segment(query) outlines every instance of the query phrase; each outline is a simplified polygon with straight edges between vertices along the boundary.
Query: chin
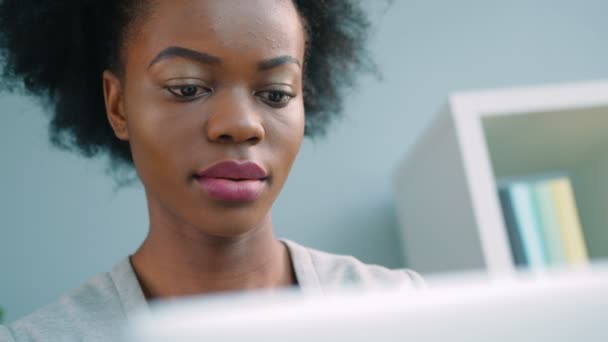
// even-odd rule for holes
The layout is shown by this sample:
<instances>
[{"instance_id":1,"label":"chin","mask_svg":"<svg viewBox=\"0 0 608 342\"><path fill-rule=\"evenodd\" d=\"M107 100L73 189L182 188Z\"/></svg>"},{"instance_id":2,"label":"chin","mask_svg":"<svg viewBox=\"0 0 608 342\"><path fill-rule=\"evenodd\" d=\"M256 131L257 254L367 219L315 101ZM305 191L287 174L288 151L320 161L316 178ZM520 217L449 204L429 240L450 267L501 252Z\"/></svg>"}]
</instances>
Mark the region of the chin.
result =
<instances>
[{"instance_id":1,"label":"chin","mask_svg":"<svg viewBox=\"0 0 608 342\"><path fill-rule=\"evenodd\" d=\"M214 212L215 216L211 221L208 215L200 220L195 224L203 233L220 238L234 238L244 236L252 232L271 228L269 211L265 215L260 215L256 212L250 212L241 209L240 211L230 213L232 214L224 213Z\"/></svg>"}]
</instances>

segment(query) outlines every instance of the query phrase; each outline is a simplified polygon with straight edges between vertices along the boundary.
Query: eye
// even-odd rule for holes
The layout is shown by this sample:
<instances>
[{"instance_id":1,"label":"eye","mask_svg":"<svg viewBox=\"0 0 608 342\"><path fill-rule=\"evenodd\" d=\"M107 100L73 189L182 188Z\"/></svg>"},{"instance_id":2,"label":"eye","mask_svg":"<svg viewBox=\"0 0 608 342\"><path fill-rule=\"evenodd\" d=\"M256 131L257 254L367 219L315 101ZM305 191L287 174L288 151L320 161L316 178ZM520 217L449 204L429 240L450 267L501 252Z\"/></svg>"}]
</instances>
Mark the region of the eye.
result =
<instances>
[{"instance_id":1,"label":"eye","mask_svg":"<svg viewBox=\"0 0 608 342\"><path fill-rule=\"evenodd\" d=\"M180 99L185 100L195 99L208 94L212 92L212 90L198 85L178 85L176 86L170 86L166 87L167 90Z\"/></svg>"},{"instance_id":2,"label":"eye","mask_svg":"<svg viewBox=\"0 0 608 342\"><path fill-rule=\"evenodd\" d=\"M283 91L272 90L270 91L262 91L257 94L264 102L271 106L276 107L282 107L286 105L294 96Z\"/></svg>"}]
</instances>

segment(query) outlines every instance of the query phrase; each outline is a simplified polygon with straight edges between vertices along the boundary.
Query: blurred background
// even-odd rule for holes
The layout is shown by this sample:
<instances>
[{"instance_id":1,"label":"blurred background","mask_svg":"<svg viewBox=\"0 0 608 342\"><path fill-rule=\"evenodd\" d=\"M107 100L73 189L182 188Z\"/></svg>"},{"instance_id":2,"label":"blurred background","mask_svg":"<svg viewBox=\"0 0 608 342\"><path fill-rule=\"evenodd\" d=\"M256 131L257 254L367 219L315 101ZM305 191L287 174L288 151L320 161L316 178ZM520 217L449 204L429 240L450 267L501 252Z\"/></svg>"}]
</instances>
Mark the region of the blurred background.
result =
<instances>
[{"instance_id":1,"label":"blurred background","mask_svg":"<svg viewBox=\"0 0 608 342\"><path fill-rule=\"evenodd\" d=\"M392 187L392 175L400 160L454 91L602 79L608 77L608 20L608 2L599 0L539 0L483 1L395 0L389 8L383 1L367 1L374 25L370 49L383 75L382 81L365 75L347 99L345 118L334 125L325 139L305 142L289 179L273 210L273 219L277 235L324 251L353 255L365 262L395 268L409 266L401 246ZM76 287L93 275L110 269L116 262L136 249L145 236L148 222L142 186L117 189L112 179L103 172L106 166L104 159L90 160L49 147L47 129L47 117L37 102L28 98L4 94L0 98L3 121L0 127L0 154L3 158L0 182L0 214L2 218L0 241L0 306L4 308L5 321L13 320L52 300L66 290Z\"/></svg>"}]
</instances>

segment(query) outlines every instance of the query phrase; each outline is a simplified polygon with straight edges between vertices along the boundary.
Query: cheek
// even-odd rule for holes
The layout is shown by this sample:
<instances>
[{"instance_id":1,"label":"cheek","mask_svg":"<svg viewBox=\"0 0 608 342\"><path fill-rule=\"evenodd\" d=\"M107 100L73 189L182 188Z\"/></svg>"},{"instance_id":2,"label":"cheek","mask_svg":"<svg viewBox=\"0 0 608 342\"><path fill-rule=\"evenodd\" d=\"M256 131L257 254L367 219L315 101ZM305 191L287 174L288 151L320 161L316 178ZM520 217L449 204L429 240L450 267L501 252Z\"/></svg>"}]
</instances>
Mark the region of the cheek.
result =
<instances>
[{"instance_id":1,"label":"cheek","mask_svg":"<svg viewBox=\"0 0 608 342\"><path fill-rule=\"evenodd\" d=\"M150 96L138 96L133 93L128 97L129 101L124 105L128 116L128 125L130 137L130 143L133 157L137 171L142 181L163 178L159 175L167 175L176 174L185 162L179 159L184 155L175 152L182 151L189 145L188 140L191 135L192 124L188 122L188 117L152 100Z\"/></svg>"},{"instance_id":2,"label":"cheek","mask_svg":"<svg viewBox=\"0 0 608 342\"><path fill-rule=\"evenodd\" d=\"M168 94L160 86L153 83L148 77L136 75L131 82L128 82L125 94L125 107L128 117L129 130L133 132L132 144L144 149L168 151L178 148L183 148L184 140L194 132L193 122L194 116L188 114L191 110L188 105L177 105L167 101Z\"/></svg>"},{"instance_id":3,"label":"cheek","mask_svg":"<svg viewBox=\"0 0 608 342\"><path fill-rule=\"evenodd\" d=\"M293 106L294 109L286 113L277 118L272 126L272 131L268 135L273 151L273 155L281 158L280 162L285 172L288 172L299 151L303 138L304 132L305 118L303 105L300 100L297 106Z\"/></svg>"}]
</instances>

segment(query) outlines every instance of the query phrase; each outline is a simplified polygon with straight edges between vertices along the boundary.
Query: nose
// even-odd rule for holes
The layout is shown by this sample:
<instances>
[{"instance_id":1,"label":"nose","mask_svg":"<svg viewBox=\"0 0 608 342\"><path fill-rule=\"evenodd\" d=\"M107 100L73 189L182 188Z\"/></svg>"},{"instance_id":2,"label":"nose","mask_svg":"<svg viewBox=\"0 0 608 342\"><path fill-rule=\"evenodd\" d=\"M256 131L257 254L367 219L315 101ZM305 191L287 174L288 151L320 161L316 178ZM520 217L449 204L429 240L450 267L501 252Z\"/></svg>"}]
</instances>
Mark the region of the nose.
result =
<instances>
[{"instance_id":1,"label":"nose","mask_svg":"<svg viewBox=\"0 0 608 342\"><path fill-rule=\"evenodd\" d=\"M265 136L265 132L260 115L256 111L254 103L250 98L251 95L244 91L237 91L229 92L227 91L222 93L219 92L215 94L214 103L211 114L206 123L206 134L209 141L218 143L229 144L235 144L248 143L253 145L257 144L263 140Z\"/></svg>"}]
</instances>

